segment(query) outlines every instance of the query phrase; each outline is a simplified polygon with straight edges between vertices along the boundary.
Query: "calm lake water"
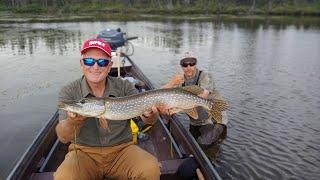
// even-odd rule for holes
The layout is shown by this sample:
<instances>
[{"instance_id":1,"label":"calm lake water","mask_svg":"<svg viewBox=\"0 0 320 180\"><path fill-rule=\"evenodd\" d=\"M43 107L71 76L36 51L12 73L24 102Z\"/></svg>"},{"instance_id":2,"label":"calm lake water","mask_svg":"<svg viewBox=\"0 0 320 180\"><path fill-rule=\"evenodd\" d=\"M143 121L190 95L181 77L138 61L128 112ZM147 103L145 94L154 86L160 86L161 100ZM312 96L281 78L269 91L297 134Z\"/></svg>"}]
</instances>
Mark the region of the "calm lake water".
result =
<instances>
[{"instance_id":1,"label":"calm lake water","mask_svg":"<svg viewBox=\"0 0 320 180\"><path fill-rule=\"evenodd\" d=\"M130 35L140 37L132 42L135 48L133 59L158 88L162 85L179 69L178 60L184 50L190 49L197 53L200 68L210 72L214 76L217 86L221 93L231 104L227 137L218 147L207 151L218 171L224 179L320 179L320 24L319 19L306 23L302 20L246 20L239 20L222 21L168 21L154 22L150 21L118 22L19 23L0 23L0 143L0 179L6 177L11 169L43 126L56 110L57 93L62 86L80 76L79 63L79 50L83 40L96 36L101 29L120 27Z\"/></svg>"}]
</instances>

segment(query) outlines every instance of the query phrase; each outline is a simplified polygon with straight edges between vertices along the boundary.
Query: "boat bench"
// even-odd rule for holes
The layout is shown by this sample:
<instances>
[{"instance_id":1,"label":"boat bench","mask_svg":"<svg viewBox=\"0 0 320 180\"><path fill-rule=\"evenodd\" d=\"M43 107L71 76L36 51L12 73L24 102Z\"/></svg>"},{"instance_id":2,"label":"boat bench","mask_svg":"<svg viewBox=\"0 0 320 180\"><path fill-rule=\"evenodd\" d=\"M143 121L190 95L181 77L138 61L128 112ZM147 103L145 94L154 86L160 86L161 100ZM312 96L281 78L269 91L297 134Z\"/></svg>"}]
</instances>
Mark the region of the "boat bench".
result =
<instances>
[{"instance_id":1,"label":"boat bench","mask_svg":"<svg viewBox=\"0 0 320 180\"><path fill-rule=\"evenodd\" d=\"M170 179L177 179L177 177L175 175L176 172L181 163L185 160L183 159L172 159L174 160L169 160L161 161L161 178ZM30 179L31 180L53 180L53 176L54 172L44 172L42 173L33 173Z\"/></svg>"}]
</instances>

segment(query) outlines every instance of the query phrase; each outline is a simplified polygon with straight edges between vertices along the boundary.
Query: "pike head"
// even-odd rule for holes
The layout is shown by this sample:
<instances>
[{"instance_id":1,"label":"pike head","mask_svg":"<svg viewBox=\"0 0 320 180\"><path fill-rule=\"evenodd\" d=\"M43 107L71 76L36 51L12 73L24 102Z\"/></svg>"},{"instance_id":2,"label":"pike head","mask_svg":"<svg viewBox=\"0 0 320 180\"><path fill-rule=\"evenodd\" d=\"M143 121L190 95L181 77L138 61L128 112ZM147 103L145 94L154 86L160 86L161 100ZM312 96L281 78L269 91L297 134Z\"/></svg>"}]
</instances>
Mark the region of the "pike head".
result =
<instances>
[{"instance_id":1,"label":"pike head","mask_svg":"<svg viewBox=\"0 0 320 180\"><path fill-rule=\"evenodd\" d=\"M76 113L83 116L88 117L98 117L104 113L105 111L105 104L103 99L93 98L84 98L78 101L67 101L59 103L59 109L62 109L71 112Z\"/></svg>"}]
</instances>

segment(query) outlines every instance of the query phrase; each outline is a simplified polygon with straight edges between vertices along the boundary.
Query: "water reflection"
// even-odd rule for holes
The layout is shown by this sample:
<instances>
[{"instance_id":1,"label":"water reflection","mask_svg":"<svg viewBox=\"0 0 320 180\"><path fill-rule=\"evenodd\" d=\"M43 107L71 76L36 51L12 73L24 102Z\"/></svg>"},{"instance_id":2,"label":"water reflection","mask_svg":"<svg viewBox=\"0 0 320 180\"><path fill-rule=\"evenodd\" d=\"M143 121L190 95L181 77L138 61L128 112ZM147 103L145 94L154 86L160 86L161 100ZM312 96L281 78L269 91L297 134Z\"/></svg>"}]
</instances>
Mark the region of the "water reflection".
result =
<instances>
[{"instance_id":1,"label":"water reflection","mask_svg":"<svg viewBox=\"0 0 320 180\"><path fill-rule=\"evenodd\" d=\"M139 42L145 47L169 48L174 51L178 50L184 46L193 46L195 42L201 45L208 44L208 40L210 40L212 35L211 32L218 31L234 31L236 34L238 30L245 30L250 34L259 31L270 31L280 32L280 30L286 30L290 24L297 30L319 29L320 20L311 18L307 19L303 18L282 18L284 17L272 18L267 17L265 18L252 19L242 18L219 18L211 23L207 23L194 21L181 21L167 20L163 22L155 22L151 24L147 22L142 22L143 26L135 24L130 25L125 22L111 23L111 27L121 27L126 30L135 26L138 31L128 32L134 35L139 34ZM109 28L108 23L98 22L91 26L91 28L85 26L88 23L60 23L64 25L60 29L58 23L35 23L35 27L30 24L1 24L0 48L4 49L10 46L14 54L28 55L33 54L33 51L43 45L38 43L41 41L50 50L53 55L57 54L62 55L68 51L66 45L70 43L73 44L73 48L78 49L81 43L83 37L80 33L87 33L89 29L91 33L87 38L94 37L102 28ZM78 30L73 29L78 25ZM214 36L217 38L220 36Z\"/></svg>"},{"instance_id":2,"label":"water reflection","mask_svg":"<svg viewBox=\"0 0 320 180\"><path fill-rule=\"evenodd\" d=\"M79 42L78 44L79 39L81 39L81 35L79 31L78 32L56 29L22 29L18 27L12 26L14 27L4 27L2 33L1 31L2 38L0 38L0 48L8 50L10 46L11 54L16 55L33 55L35 50L42 50L44 45L49 51L53 55L63 55L69 52L65 50L67 49L67 44L72 44L72 49L78 49Z\"/></svg>"},{"instance_id":3,"label":"water reflection","mask_svg":"<svg viewBox=\"0 0 320 180\"><path fill-rule=\"evenodd\" d=\"M1 161L0 165L1 173L0 177L5 177L16 161L31 142L36 134L56 108L57 93L60 87L79 76L79 50L83 40L95 36L102 29L119 27L132 36L139 36L138 40L131 41L136 48L133 58L158 88L165 83L179 69L178 62L181 53L187 49L193 50L198 56L200 68L212 73L218 88L222 94L231 104L227 138L219 145L205 150L224 179L303 179L307 177L314 179L320 178L318 173L320 134L319 114L320 104L319 86L320 82L320 25L319 20L297 19L238 19L221 19L208 21L182 21L168 20L156 22L141 21L135 22L89 22L0 24L0 117L2 125L0 131L0 141L3 145L0 152Z\"/></svg>"}]
</instances>

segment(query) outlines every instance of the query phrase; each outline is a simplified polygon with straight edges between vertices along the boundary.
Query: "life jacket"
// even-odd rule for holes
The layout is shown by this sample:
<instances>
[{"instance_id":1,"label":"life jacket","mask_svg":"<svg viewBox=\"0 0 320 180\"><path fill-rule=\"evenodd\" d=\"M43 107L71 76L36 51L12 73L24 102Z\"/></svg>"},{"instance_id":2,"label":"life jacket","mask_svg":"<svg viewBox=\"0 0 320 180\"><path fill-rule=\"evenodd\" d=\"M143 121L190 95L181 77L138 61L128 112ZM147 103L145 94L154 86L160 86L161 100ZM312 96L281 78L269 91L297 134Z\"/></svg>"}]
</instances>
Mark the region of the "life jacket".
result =
<instances>
[{"instance_id":1,"label":"life jacket","mask_svg":"<svg viewBox=\"0 0 320 180\"><path fill-rule=\"evenodd\" d=\"M132 135L134 144L137 144L137 138L139 130L139 128L136 123L135 123L133 119L130 120L130 125L132 132L131 131Z\"/></svg>"},{"instance_id":2,"label":"life jacket","mask_svg":"<svg viewBox=\"0 0 320 180\"><path fill-rule=\"evenodd\" d=\"M139 139L139 134L142 135L141 134L145 133L152 128L152 125L147 125L145 124L144 126L140 127L139 126L137 122L138 120L143 121L140 119L134 118L130 120L130 124L132 136L133 137L133 141L136 145L138 143L138 139L142 140L141 139L141 137Z\"/></svg>"}]
</instances>

